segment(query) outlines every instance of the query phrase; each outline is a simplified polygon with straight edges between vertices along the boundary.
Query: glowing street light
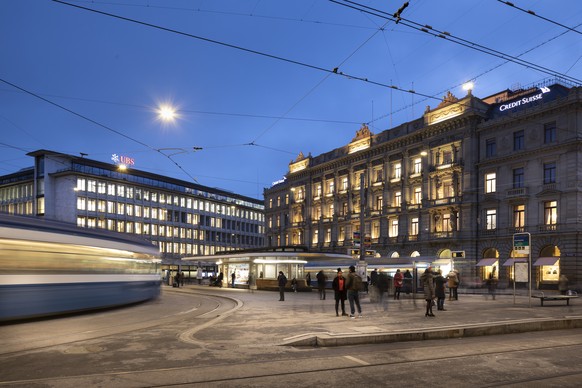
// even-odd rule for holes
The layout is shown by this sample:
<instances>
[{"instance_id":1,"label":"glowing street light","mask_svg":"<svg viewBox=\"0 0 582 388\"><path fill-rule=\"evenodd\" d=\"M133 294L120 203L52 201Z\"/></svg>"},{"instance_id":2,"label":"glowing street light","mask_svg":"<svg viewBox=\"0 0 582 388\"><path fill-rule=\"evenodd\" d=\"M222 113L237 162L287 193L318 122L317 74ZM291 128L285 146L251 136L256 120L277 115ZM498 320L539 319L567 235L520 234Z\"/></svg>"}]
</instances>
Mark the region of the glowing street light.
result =
<instances>
[{"instance_id":1,"label":"glowing street light","mask_svg":"<svg viewBox=\"0 0 582 388\"><path fill-rule=\"evenodd\" d=\"M161 121L169 123L173 123L178 117L176 110L173 106L166 104L162 105L160 105L158 109L158 117Z\"/></svg>"},{"instance_id":2,"label":"glowing street light","mask_svg":"<svg viewBox=\"0 0 582 388\"><path fill-rule=\"evenodd\" d=\"M474 83L470 81L468 82L467 82L462 86L463 90L468 91L470 93L474 88Z\"/></svg>"}]
</instances>

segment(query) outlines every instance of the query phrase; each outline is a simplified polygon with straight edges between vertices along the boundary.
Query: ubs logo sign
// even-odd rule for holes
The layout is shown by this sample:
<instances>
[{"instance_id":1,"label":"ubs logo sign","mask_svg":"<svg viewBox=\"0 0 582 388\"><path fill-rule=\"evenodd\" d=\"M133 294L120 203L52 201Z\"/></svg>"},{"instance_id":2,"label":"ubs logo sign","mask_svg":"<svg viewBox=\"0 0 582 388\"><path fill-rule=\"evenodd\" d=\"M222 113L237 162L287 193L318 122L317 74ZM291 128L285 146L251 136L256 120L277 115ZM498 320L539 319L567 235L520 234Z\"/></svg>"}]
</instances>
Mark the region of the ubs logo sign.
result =
<instances>
[{"instance_id":1,"label":"ubs logo sign","mask_svg":"<svg viewBox=\"0 0 582 388\"><path fill-rule=\"evenodd\" d=\"M136 161L132 158L125 156L121 155L113 154L111 158L111 159L115 164L119 164L127 166L134 166Z\"/></svg>"}]
</instances>

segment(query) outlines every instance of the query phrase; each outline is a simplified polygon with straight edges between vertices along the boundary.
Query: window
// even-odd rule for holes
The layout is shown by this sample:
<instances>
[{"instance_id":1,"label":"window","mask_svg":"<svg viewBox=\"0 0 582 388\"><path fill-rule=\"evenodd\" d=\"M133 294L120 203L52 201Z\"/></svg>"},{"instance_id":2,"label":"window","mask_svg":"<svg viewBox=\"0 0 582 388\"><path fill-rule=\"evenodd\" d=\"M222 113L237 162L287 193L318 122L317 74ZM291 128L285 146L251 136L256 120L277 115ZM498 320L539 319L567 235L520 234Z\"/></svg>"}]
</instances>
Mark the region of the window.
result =
<instances>
[{"instance_id":1,"label":"window","mask_svg":"<svg viewBox=\"0 0 582 388\"><path fill-rule=\"evenodd\" d=\"M514 132L514 145L513 150L516 151L523 150L524 148L524 132L525 131L522 130Z\"/></svg>"},{"instance_id":2,"label":"window","mask_svg":"<svg viewBox=\"0 0 582 388\"><path fill-rule=\"evenodd\" d=\"M489 173L485 174L485 193L492 193L496 192L496 173Z\"/></svg>"},{"instance_id":3,"label":"window","mask_svg":"<svg viewBox=\"0 0 582 388\"><path fill-rule=\"evenodd\" d=\"M104 182L98 182L97 192L100 194L105 194L106 192L106 183Z\"/></svg>"},{"instance_id":4,"label":"window","mask_svg":"<svg viewBox=\"0 0 582 388\"><path fill-rule=\"evenodd\" d=\"M547 144L556 142L556 124L555 122L552 122L544 124L544 143Z\"/></svg>"},{"instance_id":5,"label":"window","mask_svg":"<svg viewBox=\"0 0 582 388\"><path fill-rule=\"evenodd\" d=\"M280 207L281 205L281 198L279 195L277 198L277 207Z\"/></svg>"},{"instance_id":6,"label":"window","mask_svg":"<svg viewBox=\"0 0 582 388\"><path fill-rule=\"evenodd\" d=\"M415 158L413 162L413 173L416 174L420 174L422 171L422 159L420 158Z\"/></svg>"},{"instance_id":7,"label":"window","mask_svg":"<svg viewBox=\"0 0 582 388\"><path fill-rule=\"evenodd\" d=\"M272 209L273 207L273 199L271 198L269 198L269 208Z\"/></svg>"},{"instance_id":8,"label":"window","mask_svg":"<svg viewBox=\"0 0 582 388\"><path fill-rule=\"evenodd\" d=\"M454 192L453 185L452 181L444 181L443 184L443 192L444 198L449 198L454 197L455 193Z\"/></svg>"},{"instance_id":9,"label":"window","mask_svg":"<svg viewBox=\"0 0 582 388\"><path fill-rule=\"evenodd\" d=\"M76 191L85 191L86 189L86 179L80 178L77 179L77 184Z\"/></svg>"},{"instance_id":10,"label":"window","mask_svg":"<svg viewBox=\"0 0 582 388\"><path fill-rule=\"evenodd\" d=\"M418 235L419 233L419 218L412 218L411 221L411 227L410 234L413 235Z\"/></svg>"},{"instance_id":11,"label":"window","mask_svg":"<svg viewBox=\"0 0 582 388\"><path fill-rule=\"evenodd\" d=\"M492 230L496 229L496 216L497 214L496 209L489 209L487 210L486 211L486 229L488 230Z\"/></svg>"},{"instance_id":12,"label":"window","mask_svg":"<svg viewBox=\"0 0 582 388\"><path fill-rule=\"evenodd\" d=\"M315 188L315 198L320 198L322 194L322 188L321 184L317 184Z\"/></svg>"},{"instance_id":13,"label":"window","mask_svg":"<svg viewBox=\"0 0 582 388\"><path fill-rule=\"evenodd\" d=\"M496 155L496 140L494 139L487 139L486 142L486 157L492 157Z\"/></svg>"},{"instance_id":14,"label":"window","mask_svg":"<svg viewBox=\"0 0 582 388\"><path fill-rule=\"evenodd\" d=\"M543 183L546 184L554 183L556 182L555 178L556 170L556 165L553 161L552 163L548 163L544 164L544 174Z\"/></svg>"},{"instance_id":15,"label":"window","mask_svg":"<svg viewBox=\"0 0 582 388\"><path fill-rule=\"evenodd\" d=\"M422 202L422 188L420 187L415 187L414 190L414 204L421 204Z\"/></svg>"},{"instance_id":16,"label":"window","mask_svg":"<svg viewBox=\"0 0 582 388\"><path fill-rule=\"evenodd\" d=\"M397 237L398 235L398 220L396 219L392 219L390 222L389 238L390 237Z\"/></svg>"},{"instance_id":17,"label":"window","mask_svg":"<svg viewBox=\"0 0 582 388\"><path fill-rule=\"evenodd\" d=\"M343 242L345 239L345 227L341 226L339 229L338 241Z\"/></svg>"},{"instance_id":18,"label":"window","mask_svg":"<svg viewBox=\"0 0 582 388\"><path fill-rule=\"evenodd\" d=\"M377 195L375 201L375 210L380 211L382 210L383 204L383 199L382 195Z\"/></svg>"},{"instance_id":19,"label":"window","mask_svg":"<svg viewBox=\"0 0 582 388\"><path fill-rule=\"evenodd\" d=\"M382 182L383 180L383 170L382 168L378 168L374 170L374 182Z\"/></svg>"},{"instance_id":20,"label":"window","mask_svg":"<svg viewBox=\"0 0 582 388\"><path fill-rule=\"evenodd\" d=\"M86 210L86 205L87 201L86 198L82 197L78 197L77 200L77 210Z\"/></svg>"},{"instance_id":21,"label":"window","mask_svg":"<svg viewBox=\"0 0 582 388\"><path fill-rule=\"evenodd\" d=\"M544 203L544 224L547 225L556 225L557 223L557 201L547 201L545 202Z\"/></svg>"},{"instance_id":22,"label":"window","mask_svg":"<svg viewBox=\"0 0 582 388\"><path fill-rule=\"evenodd\" d=\"M443 151L443 164L451 164L452 162L452 152L450 151Z\"/></svg>"},{"instance_id":23,"label":"window","mask_svg":"<svg viewBox=\"0 0 582 388\"><path fill-rule=\"evenodd\" d=\"M394 207L401 207L401 197L402 199L401 193L402 192L398 191L394 193Z\"/></svg>"},{"instance_id":24,"label":"window","mask_svg":"<svg viewBox=\"0 0 582 388\"><path fill-rule=\"evenodd\" d=\"M329 180L328 179L327 189L327 193L331 195L335 192L334 191L335 184L333 179Z\"/></svg>"},{"instance_id":25,"label":"window","mask_svg":"<svg viewBox=\"0 0 582 388\"><path fill-rule=\"evenodd\" d=\"M402 173L401 163L395 163L393 166L393 179L401 179Z\"/></svg>"},{"instance_id":26,"label":"window","mask_svg":"<svg viewBox=\"0 0 582 388\"><path fill-rule=\"evenodd\" d=\"M316 245L318 242L319 235L318 230L314 230L313 235L312 244Z\"/></svg>"},{"instance_id":27,"label":"window","mask_svg":"<svg viewBox=\"0 0 582 388\"><path fill-rule=\"evenodd\" d=\"M516 228L523 228L525 225L525 205L521 204L523 205L515 205L513 208L513 226Z\"/></svg>"},{"instance_id":28,"label":"window","mask_svg":"<svg viewBox=\"0 0 582 388\"><path fill-rule=\"evenodd\" d=\"M376 221L372 223L372 239L376 239L380 237L380 222Z\"/></svg>"},{"instance_id":29,"label":"window","mask_svg":"<svg viewBox=\"0 0 582 388\"><path fill-rule=\"evenodd\" d=\"M524 169L522 168L517 168L513 170L513 188L515 189L524 187Z\"/></svg>"},{"instance_id":30,"label":"window","mask_svg":"<svg viewBox=\"0 0 582 388\"><path fill-rule=\"evenodd\" d=\"M346 191L348 188L348 178L349 177L345 176L341 178L341 189L342 191Z\"/></svg>"}]
</instances>

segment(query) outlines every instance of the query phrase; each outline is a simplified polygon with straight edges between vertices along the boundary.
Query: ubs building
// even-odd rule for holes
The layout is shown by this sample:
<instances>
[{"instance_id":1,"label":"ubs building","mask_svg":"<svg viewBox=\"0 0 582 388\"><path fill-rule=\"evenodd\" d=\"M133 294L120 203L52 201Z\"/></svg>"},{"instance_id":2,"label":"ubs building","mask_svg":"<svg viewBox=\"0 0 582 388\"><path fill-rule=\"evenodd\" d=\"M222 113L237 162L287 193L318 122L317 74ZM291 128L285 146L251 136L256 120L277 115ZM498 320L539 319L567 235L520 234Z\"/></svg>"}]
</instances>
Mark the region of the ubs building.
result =
<instances>
[{"instance_id":1,"label":"ubs building","mask_svg":"<svg viewBox=\"0 0 582 388\"><path fill-rule=\"evenodd\" d=\"M427 106L422 117L376 134L364 124L346 145L317 156L301 154L291 162L283 179L265 191L266 246L303 245L314 251L350 254L362 246L373 254L365 256L370 267L392 267L391 260L397 265L405 258L422 257L425 262L441 269L445 275L454 268L461 276L461 286L479 286L489 278L495 279L501 287L525 286L530 276L536 289L556 289L561 274L568 278L570 289L582 288L582 209L579 205L579 189L582 183L582 88L557 80L548 80L516 90L504 90L484 98L475 97L471 91L460 99L449 92L436 107Z\"/></svg>"},{"instance_id":2,"label":"ubs building","mask_svg":"<svg viewBox=\"0 0 582 388\"><path fill-rule=\"evenodd\" d=\"M162 269L174 271L197 270L196 266L185 267L180 259L185 256L213 254L217 251L258 248L264 246L264 208L263 201L229 192L130 168L121 171L117 162L131 164L134 160L115 155L111 158L116 163L107 163L47 150L40 150L27 154L34 158L34 167L0 177L0 212L27 215L63 221L85 228L97 228L142 236L159 247L164 265Z\"/></svg>"}]
</instances>

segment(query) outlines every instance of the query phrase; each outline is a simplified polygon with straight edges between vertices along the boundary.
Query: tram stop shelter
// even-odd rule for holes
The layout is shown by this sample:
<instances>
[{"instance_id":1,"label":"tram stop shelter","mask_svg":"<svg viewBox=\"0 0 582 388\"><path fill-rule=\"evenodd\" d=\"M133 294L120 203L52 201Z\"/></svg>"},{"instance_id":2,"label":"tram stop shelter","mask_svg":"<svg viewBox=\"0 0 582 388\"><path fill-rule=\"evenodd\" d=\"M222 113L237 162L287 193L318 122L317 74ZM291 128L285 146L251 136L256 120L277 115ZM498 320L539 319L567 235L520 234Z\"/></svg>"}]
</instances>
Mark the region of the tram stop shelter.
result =
<instances>
[{"instance_id":1,"label":"tram stop shelter","mask_svg":"<svg viewBox=\"0 0 582 388\"><path fill-rule=\"evenodd\" d=\"M307 274L305 267L312 263L324 263L333 266L337 263L355 263L353 257L345 254L310 252L295 250L277 250L267 251L258 250L254 251L237 251L230 253L224 253L208 256L198 256L184 257L181 261L216 263L218 273L223 273L222 286L232 286L232 274L235 274L234 286L238 288L251 288L263 290L278 290L277 278L279 271L283 272L288 280L287 287L291 286L292 279L296 278L298 290L305 290L310 289L305 278Z\"/></svg>"}]
</instances>

